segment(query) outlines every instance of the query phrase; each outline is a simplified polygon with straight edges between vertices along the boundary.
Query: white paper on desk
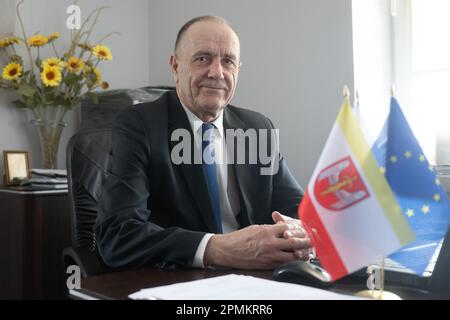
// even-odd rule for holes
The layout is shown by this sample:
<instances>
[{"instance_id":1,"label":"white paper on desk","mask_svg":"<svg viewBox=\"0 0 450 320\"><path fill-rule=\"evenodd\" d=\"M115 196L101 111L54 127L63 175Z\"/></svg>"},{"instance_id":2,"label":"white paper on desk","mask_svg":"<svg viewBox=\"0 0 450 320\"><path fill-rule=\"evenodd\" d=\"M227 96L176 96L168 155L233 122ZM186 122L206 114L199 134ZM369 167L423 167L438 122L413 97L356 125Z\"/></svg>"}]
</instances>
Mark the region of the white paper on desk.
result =
<instances>
[{"instance_id":1,"label":"white paper on desk","mask_svg":"<svg viewBox=\"0 0 450 320\"><path fill-rule=\"evenodd\" d=\"M129 298L139 300L153 300L157 299L166 300L335 300L360 299L352 296L339 294L324 290L295 284L285 283L262 279L250 276L232 274L223 276L151 288L141 290L130 295Z\"/></svg>"}]
</instances>

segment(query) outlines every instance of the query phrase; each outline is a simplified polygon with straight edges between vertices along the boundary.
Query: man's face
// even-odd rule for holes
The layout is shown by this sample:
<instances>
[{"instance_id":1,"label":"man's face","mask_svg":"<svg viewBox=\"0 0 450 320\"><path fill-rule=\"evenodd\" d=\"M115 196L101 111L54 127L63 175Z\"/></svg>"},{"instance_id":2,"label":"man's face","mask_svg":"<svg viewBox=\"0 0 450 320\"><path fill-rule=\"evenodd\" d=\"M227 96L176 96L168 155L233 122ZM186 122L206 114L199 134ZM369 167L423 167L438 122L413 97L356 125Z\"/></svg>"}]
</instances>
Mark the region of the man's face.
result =
<instances>
[{"instance_id":1,"label":"man's face","mask_svg":"<svg viewBox=\"0 0 450 320\"><path fill-rule=\"evenodd\" d=\"M240 64L240 51L239 40L235 33L226 25L208 21L203 21L194 24L188 29L182 38L177 51L171 58L172 71L176 84L177 93L184 105L201 119L206 122L216 119L220 112L229 102L233 96L235 90Z\"/></svg>"}]
</instances>

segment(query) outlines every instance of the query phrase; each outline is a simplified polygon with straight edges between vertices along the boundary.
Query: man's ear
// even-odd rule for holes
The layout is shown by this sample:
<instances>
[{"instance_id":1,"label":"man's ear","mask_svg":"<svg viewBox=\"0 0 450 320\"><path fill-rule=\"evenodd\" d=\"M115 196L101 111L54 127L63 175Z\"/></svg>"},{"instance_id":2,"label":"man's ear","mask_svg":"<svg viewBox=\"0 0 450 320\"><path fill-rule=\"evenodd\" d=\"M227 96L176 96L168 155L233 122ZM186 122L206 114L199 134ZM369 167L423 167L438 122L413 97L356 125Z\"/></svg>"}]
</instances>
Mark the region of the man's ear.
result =
<instances>
[{"instance_id":1,"label":"man's ear","mask_svg":"<svg viewBox=\"0 0 450 320\"><path fill-rule=\"evenodd\" d=\"M171 69L175 82L177 82L178 76L178 64L177 59L175 54L173 54L172 56L171 54L170 61Z\"/></svg>"},{"instance_id":2,"label":"man's ear","mask_svg":"<svg viewBox=\"0 0 450 320\"><path fill-rule=\"evenodd\" d=\"M242 66L242 62L239 62L237 70L238 74Z\"/></svg>"}]
</instances>

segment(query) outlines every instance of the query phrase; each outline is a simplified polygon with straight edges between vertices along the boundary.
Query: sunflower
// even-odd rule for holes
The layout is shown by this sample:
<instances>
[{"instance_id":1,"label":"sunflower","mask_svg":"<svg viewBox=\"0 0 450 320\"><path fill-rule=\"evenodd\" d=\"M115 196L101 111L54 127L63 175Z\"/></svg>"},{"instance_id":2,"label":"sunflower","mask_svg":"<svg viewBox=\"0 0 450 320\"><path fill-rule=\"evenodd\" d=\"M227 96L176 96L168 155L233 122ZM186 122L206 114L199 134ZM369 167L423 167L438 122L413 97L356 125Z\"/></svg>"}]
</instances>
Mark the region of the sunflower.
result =
<instances>
[{"instance_id":1,"label":"sunflower","mask_svg":"<svg viewBox=\"0 0 450 320\"><path fill-rule=\"evenodd\" d=\"M107 90L109 87L109 83L105 81L104 80L101 84L101 86L103 90Z\"/></svg>"},{"instance_id":2,"label":"sunflower","mask_svg":"<svg viewBox=\"0 0 450 320\"><path fill-rule=\"evenodd\" d=\"M48 41L50 42L54 40L59 38L60 37L60 33L59 32L56 32L52 33L52 34L48 36Z\"/></svg>"},{"instance_id":3,"label":"sunflower","mask_svg":"<svg viewBox=\"0 0 450 320\"><path fill-rule=\"evenodd\" d=\"M44 45L48 43L48 38L40 34L36 35L35 35L28 38L27 41L28 45L31 46L39 47Z\"/></svg>"},{"instance_id":4,"label":"sunflower","mask_svg":"<svg viewBox=\"0 0 450 320\"><path fill-rule=\"evenodd\" d=\"M96 45L92 50L93 54L100 60L112 60L112 55L108 47L101 45Z\"/></svg>"},{"instance_id":5,"label":"sunflower","mask_svg":"<svg viewBox=\"0 0 450 320\"><path fill-rule=\"evenodd\" d=\"M3 79L11 81L17 80L21 75L23 69L21 65L15 62L12 62L10 63L4 67L2 75Z\"/></svg>"},{"instance_id":6,"label":"sunflower","mask_svg":"<svg viewBox=\"0 0 450 320\"><path fill-rule=\"evenodd\" d=\"M5 39L7 43L7 45L18 44L20 43L20 39L17 37L10 37Z\"/></svg>"},{"instance_id":7,"label":"sunflower","mask_svg":"<svg viewBox=\"0 0 450 320\"><path fill-rule=\"evenodd\" d=\"M69 71L75 73L80 71L84 68L85 64L83 60L74 56L73 56L69 58L67 63L67 67Z\"/></svg>"},{"instance_id":8,"label":"sunflower","mask_svg":"<svg viewBox=\"0 0 450 320\"><path fill-rule=\"evenodd\" d=\"M91 51L93 47L88 43L79 43L77 46L85 50L87 50Z\"/></svg>"},{"instance_id":9,"label":"sunflower","mask_svg":"<svg viewBox=\"0 0 450 320\"><path fill-rule=\"evenodd\" d=\"M7 38L0 39L0 48L8 47L9 46L15 44L19 44L19 40L20 41L18 37L5 37Z\"/></svg>"},{"instance_id":10,"label":"sunflower","mask_svg":"<svg viewBox=\"0 0 450 320\"><path fill-rule=\"evenodd\" d=\"M52 57L47 59L42 62L42 66L43 70L46 66L55 66L61 69L65 67L65 62L61 61L62 60L56 57Z\"/></svg>"},{"instance_id":11,"label":"sunflower","mask_svg":"<svg viewBox=\"0 0 450 320\"><path fill-rule=\"evenodd\" d=\"M94 85L96 85L100 83L101 79L101 74L98 68L87 67L84 73L86 77L92 81L93 81ZM95 77L94 79L92 76L93 74Z\"/></svg>"},{"instance_id":12,"label":"sunflower","mask_svg":"<svg viewBox=\"0 0 450 320\"><path fill-rule=\"evenodd\" d=\"M58 67L54 66L50 66L48 65L44 67L44 69L41 74L41 79L45 86L51 87L58 86L61 81L62 78L61 71Z\"/></svg>"}]
</instances>

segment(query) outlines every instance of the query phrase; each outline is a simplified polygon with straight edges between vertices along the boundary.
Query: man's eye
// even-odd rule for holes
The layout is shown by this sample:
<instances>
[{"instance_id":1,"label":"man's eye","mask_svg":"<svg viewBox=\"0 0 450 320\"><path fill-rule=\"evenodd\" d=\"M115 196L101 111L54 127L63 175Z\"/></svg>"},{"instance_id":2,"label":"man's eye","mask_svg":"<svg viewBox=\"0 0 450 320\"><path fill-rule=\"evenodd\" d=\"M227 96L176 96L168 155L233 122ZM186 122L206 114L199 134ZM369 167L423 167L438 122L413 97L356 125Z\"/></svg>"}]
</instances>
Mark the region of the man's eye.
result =
<instances>
[{"instance_id":1,"label":"man's eye","mask_svg":"<svg viewBox=\"0 0 450 320\"><path fill-rule=\"evenodd\" d=\"M225 64L229 65L234 66L236 65L235 61L234 61L231 59L224 59Z\"/></svg>"},{"instance_id":2,"label":"man's eye","mask_svg":"<svg viewBox=\"0 0 450 320\"><path fill-rule=\"evenodd\" d=\"M202 62L206 62L208 61L208 57L204 56L200 56L199 58L198 56L195 60L195 61Z\"/></svg>"}]
</instances>

